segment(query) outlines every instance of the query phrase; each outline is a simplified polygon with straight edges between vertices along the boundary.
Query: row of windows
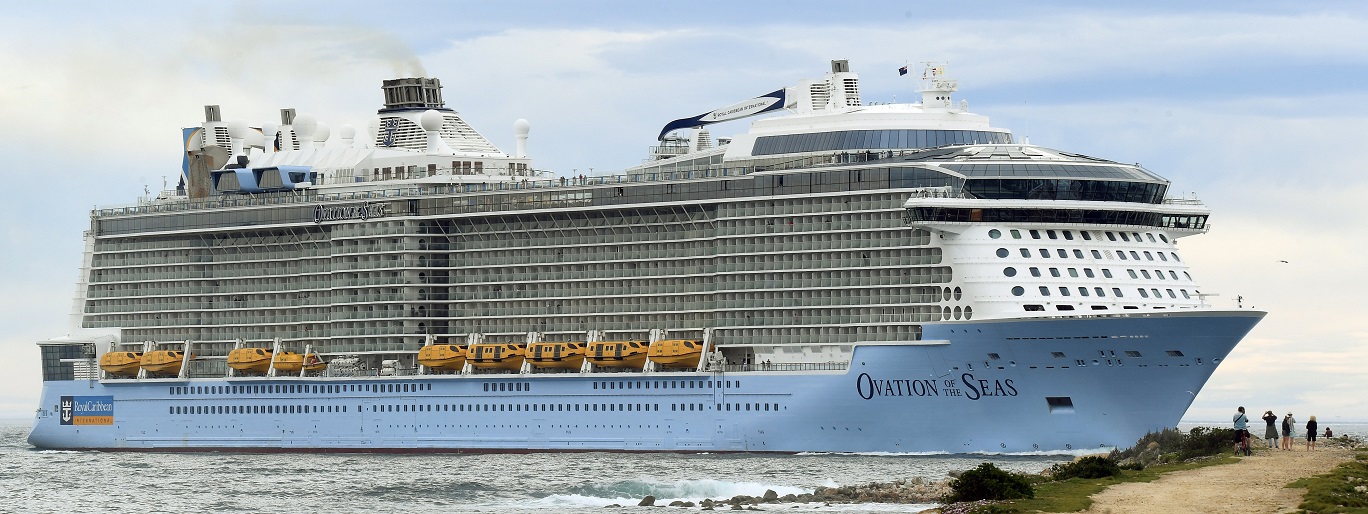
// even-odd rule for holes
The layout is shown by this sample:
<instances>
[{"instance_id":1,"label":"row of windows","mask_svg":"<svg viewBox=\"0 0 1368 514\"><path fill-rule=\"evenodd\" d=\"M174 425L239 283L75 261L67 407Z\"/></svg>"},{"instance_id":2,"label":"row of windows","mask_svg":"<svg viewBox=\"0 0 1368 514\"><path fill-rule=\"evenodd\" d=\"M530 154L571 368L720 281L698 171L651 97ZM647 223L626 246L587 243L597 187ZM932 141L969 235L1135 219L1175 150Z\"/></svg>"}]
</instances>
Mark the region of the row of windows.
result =
<instances>
[{"instance_id":1,"label":"row of windows","mask_svg":"<svg viewBox=\"0 0 1368 514\"><path fill-rule=\"evenodd\" d=\"M200 386L173 386L169 388L169 395L242 394L330 394L354 392L392 393L432 391L432 383L390 383L388 384L337 384L315 385L285 384L250 385ZM490 390L486 383L486 391Z\"/></svg>"},{"instance_id":2,"label":"row of windows","mask_svg":"<svg viewBox=\"0 0 1368 514\"><path fill-rule=\"evenodd\" d=\"M370 412L558 412L660 412L660 404L624 403L588 403L584 404L460 404L414 405L400 404L370 405ZM233 405L211 406L168 406L168 413L176 415L227 414L298 414L321 413L349 413L348 406L318 405L292 405ZM730 411L778 411L781 407L776 403L728 403L715 405L717 410ZM702 402L701 403L671 404L671 411L704 411L706 406ZM358 412L363 408L358 405Z\"/></svg>"},{"instance_id":3,"label":"row of windows","mask_svg":"<svg viewBox=\"0 0 1368 514\"><path fill-rule=\"evenodd\" d=\"M1087 286L1077 286L1078 296L1087 297L1093 295L1100 297L1107 297L1104 287L1093 287L1091 295ZM1164 297L1158 288L1151 288L1147 290L1143 288L1137 288L1137 291L1142 298L1152 298L1160 299ZM1185 300L1191 299L1191 295L1184 289L1180 289L1176 294L1174 289L1164 289L1170 299L1177 299L1179 292ZM1052 296L1050 286L1037 286L1040 296ZM1069 286L1057 286L1060 296L1071 296L1071 290ZM1021 286L1015 286L1010 290L1014 296L1024 296L1025 288ZM1114 297L1123 298L1124 294L1120 288L1112 287L1111 290Z\"/></svg>"},{"instance_id":4,"label":"row of windows","mask_svg":"<svg viewBox=\"0 0 1368 514\"><path fill-rule=\"evenodd\" d=\"M816 133L757 137L751 155L759 156L792 153L846 150L933 148L950 145L977 144L1008 144L1012 142L1011 133L961 130L850 130Z\"/></svg>"},{"instance_id":5,"label":"row of windows","mask_svg":"<svg viewBox=\"0 0 1368 514\"><path fill-rule=\"evenodd\" d=\"M1174 262L1180 262L1176 252L1157 252L1129 250L1101 250L1093 249L1089 253L1093 259L1102 260L1141 260L1142 253L1145 260L1155 261L1157 256L1159 261L1169 262L1171 257ZM1081 259L1086 258L1083 250L1079 249L1068 250L1057 247L1053 255L1048 248L1040 248L1036 251L1041 258L1051 258L1055 256L1062 259L1072 258ZM998 248L994 253L1000 258L1007 258L1011 253L1007 248ZM1033 254L1030 249L1022 247L1018 249L1020 255L1024 258L1032 258Z\"/></svg>"},{"instance_id":6,"label":"row of windows","mask_svg":"<svg viewBox=\"0 0 1368 514\"><path fill-rule=\"evenodd\" d=\"M1043 230L1032 229L1028 231L1032 239L1042 239L1042 232L1051 240L1059 239L1060 234L1066 240L1074 240L1073 230L1055 230L1051 229ZM1133 237L1135 242L1144 242L1139 232L1126 232L1098 231L1104 234L1112 242L1118 241L1118 234L1121 242L1131 242ZM1080 230L1078 235L1084 240L1094 240L1091 231ZM1010 234L1013 239L1023 239L1021 230L1009 229ZM997 239L1003 234L997 229L990 229L989 234L990 238ZM1152 244L1157 242L1154 233L1144 234ZM1158 240L1168 244L1168 238L1162 233L1158 235Z\"/></svg>"},{"instance_id":7,"label":"row of windows","mask_svg":"<svg viewBox=\"0 0 1368 514\"><path fill-rule=\"evenodd\" d=\"M1142 275L1144 279L1156 278L1160 280L1166 279L1164 270L1155 270L1152 276L1149 270L1141 269L1138 274L1135 269L1126 269L1131 279L1139 279ZM1008 277L1013 277L1017 275L1017 271L1015 267L1008 266L1003 269L1003 274ZM1062 278L1061 268L1049 267L1048 271L1050 276L1056 278ZM1070 278L1076 278L1080 277L1078 268L1066 268L1065 270ZM1037 267L1030 267L1029 272L1032 277L1042 277L1041 269ZM1088 278L1095 278L1097 274L1090 268L1082 268L1083 274ZM1110 269L1104 268L1100 270L1104 278L1110 279L1114 277ZM1167 279L1180 280L1175 270L1167 270ZM1192 280L1191 274L1184 270L1184 275L1188 281Z\"/></svg>"}]
</instances>

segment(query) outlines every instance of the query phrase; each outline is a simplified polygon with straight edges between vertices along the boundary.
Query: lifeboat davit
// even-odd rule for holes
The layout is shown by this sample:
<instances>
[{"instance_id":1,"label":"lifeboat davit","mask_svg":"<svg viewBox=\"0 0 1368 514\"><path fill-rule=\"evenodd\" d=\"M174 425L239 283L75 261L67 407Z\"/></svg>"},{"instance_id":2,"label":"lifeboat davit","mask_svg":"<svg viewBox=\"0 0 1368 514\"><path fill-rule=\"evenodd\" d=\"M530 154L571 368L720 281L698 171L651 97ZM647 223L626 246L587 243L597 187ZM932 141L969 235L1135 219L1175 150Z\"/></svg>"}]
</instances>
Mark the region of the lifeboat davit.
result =
<instances>
[{"instance_id":1,"label":"lifeboat davit","mask_svg":"<svg viewBox=\"0 0 1368 514\"><path fill-rule=\"evenodd\" d=\"M643 368L648 356L649 341L603 341L590 343L587 353L588 360L597 366L615 368Z\"/></svg>"},{"instance_id":2,"label":"lifeboat davit","mask_svg":"<svg viewBox=\"0 0 1368 514\"><path fill-rule=\"evenodd\" d=\"M101 356L100 363L100 368L109 375L117 377L127 377L136 376L142 362L142 352L113 351L108 352Z\"/></svg>"},{"instance_id":3,"label":"lifeboat davit","mask_svg":"<svg viewBox=\"0 0 1368 514\"><path fill-rule=\"evenodd\" d=\"M522 344L500 343L484 343L472 345L467 352L467 358L471 365L477 368L488 369L500 369L519 370L523 364L527 345Z\"/></svg>"},{"instance_id":4,"label":"lifeboat davit","mask_svg":"<svg viewBox=\"0 0 1368 514\"><path fill-rule=\"evenodd\" d=\"M327 365L317 354L311 353L304 355L287 351L283 351L275 356L274 367L278 372L293 373L299 373L302 369L306 371L319 371L325 369Z\"/></svg>"},{"instance_id":5,"label":"lifeboat davit","mask_svg":"<svg viewBox=\"0 0 1368 514\"><path fill-rule=\"evenodd\" d=\"M701 357L703 345L701 341L693 340L660 340L651 344L649 351L650 360L662 366L673 368L697 368Z\"/></svg>"},{"instance_id":6,"label":"lifeboat davit","mask_svg":"<svg viewBox=\"0 0 1368 514\"><path fill-rule=\"evenodd\" d=\"M231 351L228 356L227 362L230 367L239 371L254 373L265 373L270 366L272 355L272 349L254 348L239 348Z\"/></svg>"},{"instance_id":7,"label":"lifeboat davit","mask_svg":"<svg viewBox=\"0 0 1368 514\"><path fill-rule=\"evenodd\" d=\"M151 373L157 374L176 375L180 373L185 356L183 350L156 350L143 354L141 361L141 367Z\"/></svg>"},{"instance_id":8,"label":"lifeboat davit","mask_svg":"<svg viewBox=\"0 0 1368 514\"><path fill-rule=\"evenodd\" d=\"M537 342L528 346L526 359L534 366L541 368L557 368L579 370L584 363L587 344L583 342Z\"/></svg>"},{"instance_id":9,"label":"lifeboat davit","mask_svg":"<svg viewBox=\"0 0 1368 514\"><path fill-rule=\"evenodd\" d=\"M434 344L420 348L418 355L419 364L434 370L445 371L452 371L461 370L466 363L467 355L465 348L452 344Z\"/></svg>"}]
</instances>

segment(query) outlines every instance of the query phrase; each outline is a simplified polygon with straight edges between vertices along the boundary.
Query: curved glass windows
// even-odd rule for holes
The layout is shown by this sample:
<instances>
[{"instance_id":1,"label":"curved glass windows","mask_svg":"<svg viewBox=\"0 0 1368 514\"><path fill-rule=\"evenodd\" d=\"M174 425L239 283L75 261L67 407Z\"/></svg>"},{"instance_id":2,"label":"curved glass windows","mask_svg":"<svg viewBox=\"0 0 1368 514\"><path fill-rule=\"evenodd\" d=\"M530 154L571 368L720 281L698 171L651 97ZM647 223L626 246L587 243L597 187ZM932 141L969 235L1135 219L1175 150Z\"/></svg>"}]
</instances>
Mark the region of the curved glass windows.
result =
<instances>
[{"instance_id":1,"label":"curved glass windows","mask_svg":"<svg viewBox=\"0 0 1368 514\"><path fill-rule=\"evenodd\" d=\"M1168 186L1161 183L1063 179L971 178L966 180L964 190L975 197L987 199L1022 199L1112 201L1154 204L1161 204Z\"/></svg>"},{"instance_id":2,"label":"curved glass windows","mask_svg":"<svg viewBox=\"0 0 1368 514\"><path fill-rule=\"evenodd\" d=\"M755 156L808 152L851 150L930 148L961 144L1009 144L1014 142L1010 133L1003 132L948 130L851 130L801 134L793 134L758 137L751 152Z\"/></svg>"},{"instance_id":3,"label":"curved glass windows","mask_svg":"<svg viewBox=\"0 0 1368 514\"><path fill-rule=\"evenodd\" d=\"M955 208L947 207L914 207L907 209L906 220L910 222L974 222L997 223L1052 223L1126 225L1177 228L1186 229L1190 228L1201 229L1205 227L1207 215L1177 217L1148 212L1078 209ZM1108 237L1115 242L1115 234L1108 232ZM1170 257L1177 257L1171 251Z\"/></svg>"}]
</instances>

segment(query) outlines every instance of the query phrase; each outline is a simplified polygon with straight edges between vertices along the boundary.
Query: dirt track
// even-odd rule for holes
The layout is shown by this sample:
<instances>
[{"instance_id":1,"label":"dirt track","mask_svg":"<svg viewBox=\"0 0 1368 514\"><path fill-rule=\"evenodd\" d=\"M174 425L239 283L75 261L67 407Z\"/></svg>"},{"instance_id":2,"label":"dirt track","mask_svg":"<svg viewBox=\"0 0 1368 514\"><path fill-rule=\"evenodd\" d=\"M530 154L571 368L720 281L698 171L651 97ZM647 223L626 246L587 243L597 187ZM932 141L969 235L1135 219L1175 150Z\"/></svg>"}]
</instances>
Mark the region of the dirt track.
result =
<instances>
[{"instance_id":1,"label":"dirt track","mask_svg":"<svg viewBox=\"0 0 1368 514\"><path fill-rule=\"evenodd\" d=\"M1151 483L1128 483L1112 486L1093 496L1093 506L1085 512L1093 514L1187 513L1254 514L1295 512L1305 490L1284 488L1286 484L1301 478L1327 472L1340 463L1353 459L1353 453L1345 448L1325 446L1311 452L1304 451L1304 440L1296 451L1262 449L1236 463L1170 473Z\"/></svg>"}]
</instances>

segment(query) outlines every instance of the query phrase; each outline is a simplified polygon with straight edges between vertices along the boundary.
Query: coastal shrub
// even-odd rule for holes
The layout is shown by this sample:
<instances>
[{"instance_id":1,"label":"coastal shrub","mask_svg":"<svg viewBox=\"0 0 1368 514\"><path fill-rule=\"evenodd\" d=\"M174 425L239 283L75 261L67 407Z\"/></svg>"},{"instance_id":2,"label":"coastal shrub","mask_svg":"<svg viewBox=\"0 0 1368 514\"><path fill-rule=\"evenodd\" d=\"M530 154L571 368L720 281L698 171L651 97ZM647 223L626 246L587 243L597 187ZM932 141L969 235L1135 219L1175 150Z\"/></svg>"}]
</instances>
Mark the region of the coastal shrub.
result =
<instances>
[{"instance_id":1,"label":"coastal shrub","mask_svg":"<svg viewBox=\"0 0 1368 514\"><path fill-rule=\"evenodd\" d=\"M1233 451L1234 430L1225 428L1194 427L1184 439L1180 453L1182 459L1189 459L1199 457L1213 456L1228 451Z\"/></svg>"},{"instance_id":2,"label":"coastal shrub","mask_svg":"<svg viewBox=\"0 0 1368 514\"><path fill-rule=\"evenodd\" d=\"M1092 479L1116 476L1120 474L1120 468L1115 460L1107 457L1097 456L1087 456L1073 462L1053 465L1050 470L1050 474L1057 480L1066 480L1072 478L1079 478Z\"/></svg>"},{"instance_id":3,"label":"coastal shrub","mask_svg":"<svg viewBox=\"0 0 1368 514\"><path fill-rule=\"evenodd\" d=\"M943 500L944 503L969 502L983 500L1003 500L1025 498L1034 498L1034 489L1027 480L1020 476L1000 469L990 463L985 462L973 469L964 472L949 483L950 491Z\"/></svg>"}]
</instances>

